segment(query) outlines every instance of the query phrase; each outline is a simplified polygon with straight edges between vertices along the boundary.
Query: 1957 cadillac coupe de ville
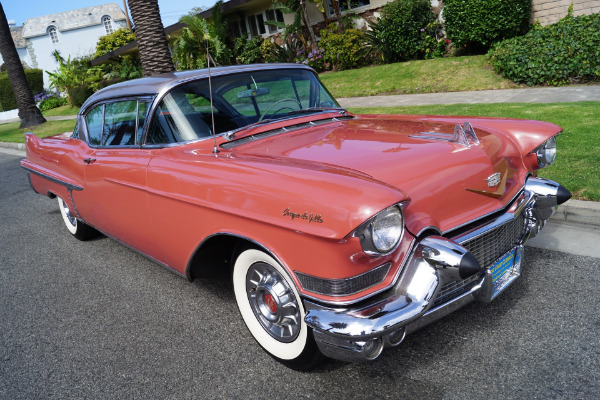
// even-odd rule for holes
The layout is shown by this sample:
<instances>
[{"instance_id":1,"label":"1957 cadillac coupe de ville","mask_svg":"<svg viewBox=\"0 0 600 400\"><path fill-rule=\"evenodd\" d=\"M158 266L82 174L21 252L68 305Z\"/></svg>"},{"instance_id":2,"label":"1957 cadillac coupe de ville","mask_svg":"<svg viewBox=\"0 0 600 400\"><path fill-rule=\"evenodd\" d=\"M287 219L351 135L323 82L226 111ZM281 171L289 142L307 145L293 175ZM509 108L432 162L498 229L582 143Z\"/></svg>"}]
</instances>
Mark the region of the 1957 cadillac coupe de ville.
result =
<instances>
[{"instance_id":1,"label":"1957 cadillac coupe de ville","mask_svg":"<svg viewBox=\"0 0 600 400\"><path fill-rule=\"evenodd\" d=\"M323 355L349 361L374 360L384 348L398 345L408 333L473 300L491 301L520 275L523 262L523 244L541 229L556 207L570 197L568 190L554 182L536 177L536 170L554 162L559 127L550 123L510 119L401 115L353 115L339 106L310 68L300 65L268 65L225 67L204 70L175 73L120 83L97 92L82 105L74 132L43 139L26 134L27 158L21 162L36 193L57 199L66 227L79 240L98 230L191 280L217 268L231 272L235 297L243 320L254 338L271 355L293 368L307 368Z\"/></svg>"}]
</instances>

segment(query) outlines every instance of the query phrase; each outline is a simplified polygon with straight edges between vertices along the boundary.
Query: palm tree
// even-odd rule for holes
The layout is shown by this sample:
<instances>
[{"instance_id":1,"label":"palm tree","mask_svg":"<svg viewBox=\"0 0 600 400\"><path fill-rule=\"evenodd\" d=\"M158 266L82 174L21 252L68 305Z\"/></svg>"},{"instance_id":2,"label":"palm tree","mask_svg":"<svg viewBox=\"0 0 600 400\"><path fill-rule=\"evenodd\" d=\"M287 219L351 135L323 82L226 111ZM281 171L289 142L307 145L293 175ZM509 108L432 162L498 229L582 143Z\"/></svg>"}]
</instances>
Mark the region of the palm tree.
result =
<instances>
[{"instance_id":1,"label":"palm tree","mask_svg":"<svg viewBox=\"0 0 600 400\"><path fill-rule=\"evenodd\" d=\"M128 0L129 8L134 23L142 67L144 75L147 76L161 73L172 72L175 70L168 46L162 23L158 4L158 0Z\"/></svg>"},{"instance_id":2,"label":"palm tree","mask_svg":"<svg viewBox=\"0 0 600 400\"><path fill-rule=\"evenodd\" d=\"M18 115L21 121L20 126L21 129L42 124L46 122L39 109L36 107L31 90L27 81L23 68L10 32L10 29L1 2L0 4L0 53L4 61L18 107Z\"/></svg>"}]
</instances>

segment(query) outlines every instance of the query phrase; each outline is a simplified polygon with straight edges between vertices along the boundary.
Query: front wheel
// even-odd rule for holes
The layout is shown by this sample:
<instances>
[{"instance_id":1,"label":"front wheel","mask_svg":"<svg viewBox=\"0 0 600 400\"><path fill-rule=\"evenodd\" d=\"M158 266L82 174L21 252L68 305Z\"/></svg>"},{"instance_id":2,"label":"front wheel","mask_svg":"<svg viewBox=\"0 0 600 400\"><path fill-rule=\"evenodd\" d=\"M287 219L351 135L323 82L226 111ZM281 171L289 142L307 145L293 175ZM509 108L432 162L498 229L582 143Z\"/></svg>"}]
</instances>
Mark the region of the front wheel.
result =
<instances>
[{"instance_id":1,"label":"front wheel","mask_svg":"<svg viewBox=\"0 0 600 400\"><path fill-rule=\"evenodd\" d=\"M240 254L235 263L233 273L233 283L236 300L243 319L254 339L272 356L287 366L299 370L305 370L316 364L322 357L314 340L311 331L304 321L305 313L298 293L293 282L284 269L271 257L262 251L254 249L248 249Z\"/></svg>"},{"instance_id":2,"label":"front wheel","mask_svg":"<svg viewBox=\"0 0 600 400\"><path fill-rule=\"evenodd\" d=\"M93 237L97 234L96 230L76 218L71 211L68 206L62 198L57 196L59 208L65 225L71 234L78 239L83 241L89 239Z\"/></svg>"}]
</instances>

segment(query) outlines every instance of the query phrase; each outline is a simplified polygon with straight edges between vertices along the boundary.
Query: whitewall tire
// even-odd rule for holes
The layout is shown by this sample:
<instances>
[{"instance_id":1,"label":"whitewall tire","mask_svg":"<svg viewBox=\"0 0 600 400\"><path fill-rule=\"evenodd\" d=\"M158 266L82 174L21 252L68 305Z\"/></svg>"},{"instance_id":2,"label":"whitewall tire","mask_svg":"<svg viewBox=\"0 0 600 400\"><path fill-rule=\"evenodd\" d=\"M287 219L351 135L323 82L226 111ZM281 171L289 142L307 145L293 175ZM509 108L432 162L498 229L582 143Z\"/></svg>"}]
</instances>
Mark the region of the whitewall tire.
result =
<instances>
[{"instance_id":1,"label":"whitewall tire","mask_svg":"<svg viewBox=\"0 0 600 400\"><path fill-rule=\"evenodd\" d=\"M300 369L306 369L313 365L319 357L319 352L309 329L304 320L305 314L300 297L292 280L280 264L265 252L254 249L244 250L238 257L233 268L233 282L235 297L242 317L248 329L257 342L271 355L293 368Z\"/></svg>"},{"instance_id":2,"label":"whitewall tire","mask_svg":"<svg viewBox=\"0 0 600 400\"><path fill-rule=\"evenodd\" d=\"M62 198L57 196L58 203L61 214L66 227L73 236L80 240L86 240L96 235L97 231L81 221L78 220L71 211L66 203Z\"/></svg>"}]
</instances>

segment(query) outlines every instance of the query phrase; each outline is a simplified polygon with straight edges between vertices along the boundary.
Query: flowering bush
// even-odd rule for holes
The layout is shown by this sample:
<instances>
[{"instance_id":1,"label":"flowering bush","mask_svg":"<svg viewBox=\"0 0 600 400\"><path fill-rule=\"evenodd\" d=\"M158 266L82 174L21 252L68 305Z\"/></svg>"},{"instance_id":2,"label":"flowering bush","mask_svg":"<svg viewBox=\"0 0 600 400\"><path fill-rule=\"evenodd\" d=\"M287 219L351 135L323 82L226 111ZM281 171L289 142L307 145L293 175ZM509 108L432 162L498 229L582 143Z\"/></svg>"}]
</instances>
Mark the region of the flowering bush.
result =
<instances>
[{"instance_id":1,"label":"flowering bush","mask_svg":"<svg viewBox=\"0 0 600 400\"><path fill-rule=\"evenodd\" d=\"M34 101L39 104L39 110L44 111L62 106L67 104L68 102L67 98L58 96L52 93L45 91L43 91L34 96Z\"/></svg>"},{"instance_id":2,"label":"flowering bush","mask_svg":"<svg viewBox=\"0 0 600 400\"><path fill-rule=\"evenodd\" d=\"M309 66L315 69L316 71L321 72L325 70L325 64L324 53L322 49L318 49L312 50L307 54L309 55L304 56L304 50L300 49L297 54L297 63L301 63Z\"/></svg>"}]
</instances>

